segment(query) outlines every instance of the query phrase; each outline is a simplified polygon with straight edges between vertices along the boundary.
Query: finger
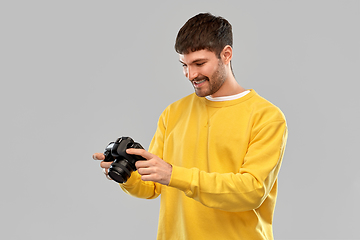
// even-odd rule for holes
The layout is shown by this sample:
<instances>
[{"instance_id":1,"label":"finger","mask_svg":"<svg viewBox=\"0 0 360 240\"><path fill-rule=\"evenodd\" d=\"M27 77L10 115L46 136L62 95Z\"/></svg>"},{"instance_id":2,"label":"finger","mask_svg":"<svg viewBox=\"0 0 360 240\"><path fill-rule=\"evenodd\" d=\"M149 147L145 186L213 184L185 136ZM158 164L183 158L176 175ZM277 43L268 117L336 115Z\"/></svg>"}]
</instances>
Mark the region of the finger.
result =
<instances>
[{"instance_id":1,"label":"finger","mask_svg":"<svg viewBox=\"0 0 360 240\"><path fill-rule=\"evenodd\" d=\"M151 174L151 169L145 168L138 168L137 170L140 175L147 175Z\"/></svg>"},{"instance_id":2,"label":"finger","mask_svg":"<svg viewBox=\"0 0 360 240\"><path fill-rule=\"evenodd\" d=\"M151 161L147 160L148 161L136 161L135 165L137 169L142 168L146 168L151 167Z\"/></svg>"},{"instance_id":3,"label":"finger","mask_svg":"<svg viewBox=\"0 0 360 240\"><path fill-rule=\"evenodd\" d=\"M110 167L112 163L113 162L106 162L102 161L100 164L100 167L103 168L110 168Z\"/></svg>"},{"instance_id":4,"label":"finger","mask_svg":"<svg viewBox=\"0 0 360 240\"><path fill-rule=\"evenodd\" d=\"M104 154L102 153L94 153L92 156L94 160L104 160L105 158Z\"/></svg>"},{"instance_id":5,"label":"finger","mask_svg":"<svg viewBox=\"0 0 360 240\"><path fill-rule=\"evenodd\" d=\"M108 174L108 169L104 168L103 167L103 171L105 175L108 180L114 180L112 179L111 178Z\"/></svg>"},{"instance_id":6,"label":"finger","mask_svg":"<svg viewBox=\"0 0 360 240\"><path fill-rule=\"evenodd\" d=\"M148 160L152 158L153 158L154 155L150 153L143 149L140 149L130 148L126 150L126 153L135 155L139 155L143 157Z\"/></svg>"}]
</instances>

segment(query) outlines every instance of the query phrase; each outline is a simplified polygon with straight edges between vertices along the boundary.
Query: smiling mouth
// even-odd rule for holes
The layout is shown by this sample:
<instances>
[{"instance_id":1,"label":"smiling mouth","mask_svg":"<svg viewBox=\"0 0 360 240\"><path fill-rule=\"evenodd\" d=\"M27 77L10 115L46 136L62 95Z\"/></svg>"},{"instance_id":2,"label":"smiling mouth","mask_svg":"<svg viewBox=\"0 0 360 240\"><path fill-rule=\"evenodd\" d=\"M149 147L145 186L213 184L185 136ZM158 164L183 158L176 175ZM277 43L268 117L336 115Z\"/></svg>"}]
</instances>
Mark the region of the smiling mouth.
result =
<instances>
[{"instance_id":1,"label":"smiling mouth","mask_svg":"<svg viewBox=\"0 0 360 240\"><path fill-rule=\"evenodd\" d=\"M195 80L192 82L194 86L194 87L198 87L202 85L202 84L209 79L205 78L204 79L195 81Z\"/></svg>"}]
</instances>

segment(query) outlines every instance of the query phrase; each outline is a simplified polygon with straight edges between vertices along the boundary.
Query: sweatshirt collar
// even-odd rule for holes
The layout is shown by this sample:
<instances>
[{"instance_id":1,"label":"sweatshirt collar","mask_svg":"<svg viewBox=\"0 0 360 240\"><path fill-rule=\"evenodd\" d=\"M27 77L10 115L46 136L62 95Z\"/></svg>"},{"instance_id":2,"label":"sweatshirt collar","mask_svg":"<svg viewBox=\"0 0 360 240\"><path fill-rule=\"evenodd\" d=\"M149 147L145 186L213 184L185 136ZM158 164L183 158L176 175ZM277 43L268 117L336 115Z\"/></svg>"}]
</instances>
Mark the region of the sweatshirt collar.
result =
<instances>
[{"instance_id":1,"label":"sweatshirt collar","mask_svg":"<svg viewBox=\"0 0 360 240\"><path fill-rule=\"evenodd\" d=\"M225 107L234 105L245 101L258 94L252 89L250 89L249 92L245 93L245 95L239 97L238 94L233 96L225 97L216 98L215 97L216 101L213 101L213 99L210 100L206 97L202 98L206 105L212 107ZM237 98L233 99L231 99L235 97L234 96L237 96Z\"/></svg>"}]
</instances>

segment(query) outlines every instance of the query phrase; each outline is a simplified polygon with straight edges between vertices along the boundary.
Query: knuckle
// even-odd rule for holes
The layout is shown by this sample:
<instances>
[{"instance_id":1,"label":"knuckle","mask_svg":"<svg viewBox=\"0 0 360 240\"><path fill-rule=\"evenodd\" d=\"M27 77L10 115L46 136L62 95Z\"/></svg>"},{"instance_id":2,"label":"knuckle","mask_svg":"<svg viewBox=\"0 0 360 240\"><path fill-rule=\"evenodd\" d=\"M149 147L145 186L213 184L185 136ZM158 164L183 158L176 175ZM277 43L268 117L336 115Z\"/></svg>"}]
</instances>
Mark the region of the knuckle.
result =
<instances>
[{"instance_id":1,"label":"knuckle","mask_svg":"<svg viewBox=\"0 0 360 240\"><path fill-rule=\"evenodd\" d=\"M157 166L158 164L158 163L154 158L150 160L149 159L149 163L153 166Z\"/></svg>"},{"instance_id":2,"label":"knuckle","mask_svg":"<svg viewBox=\"0 0 360 240\"><path fill-rule=\"evenodd\" d=\"M155 175L154 173L154 179L157 181L161 180L161 176L160 175L156 173Z\"/></svg>"}]
</instances>

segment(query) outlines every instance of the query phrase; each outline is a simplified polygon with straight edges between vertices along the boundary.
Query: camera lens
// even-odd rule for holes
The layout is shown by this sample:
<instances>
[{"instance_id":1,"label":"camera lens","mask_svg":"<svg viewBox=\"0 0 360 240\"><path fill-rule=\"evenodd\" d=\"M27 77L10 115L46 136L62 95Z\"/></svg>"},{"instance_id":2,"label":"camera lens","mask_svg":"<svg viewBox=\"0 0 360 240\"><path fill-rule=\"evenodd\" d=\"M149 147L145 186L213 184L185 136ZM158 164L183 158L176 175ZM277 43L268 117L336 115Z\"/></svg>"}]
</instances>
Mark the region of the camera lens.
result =
<instances>
[{"instance_id":1,"label":"camera lens","mask_svg":"<svg viewBox=\"0 0 360 240\"><path fill-rule=\"evenodd\" d=\"M132 138L128 137L122 137L113 142L109 143L109 144L105 149L104 155L106 156L104 161L109 162L113 161L109 169L108 176L113 180L119 183L125 183L131 175L132 172L136 170L135 162L141 160L146 160L141 156L135 155L131 155L126 153L126 149L130 148L134 148L143 149L143 147L138 143L134 142Z\"/></svg>"},{"instance_id":2,"label":"camera lens","mask_svg":"<svg viewBox=\"0 0 360 240\"><path fill-rule=\"evenodd\" d=\"M119 183L125 183L130 176L133 170L127 160L123 159L123 160L113 162L110 166L108 175L109 173L110 178Z\"/></svg>"}]
</instances>

